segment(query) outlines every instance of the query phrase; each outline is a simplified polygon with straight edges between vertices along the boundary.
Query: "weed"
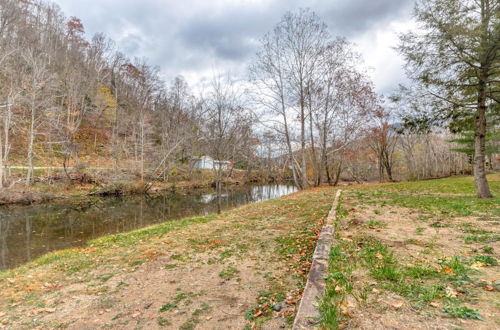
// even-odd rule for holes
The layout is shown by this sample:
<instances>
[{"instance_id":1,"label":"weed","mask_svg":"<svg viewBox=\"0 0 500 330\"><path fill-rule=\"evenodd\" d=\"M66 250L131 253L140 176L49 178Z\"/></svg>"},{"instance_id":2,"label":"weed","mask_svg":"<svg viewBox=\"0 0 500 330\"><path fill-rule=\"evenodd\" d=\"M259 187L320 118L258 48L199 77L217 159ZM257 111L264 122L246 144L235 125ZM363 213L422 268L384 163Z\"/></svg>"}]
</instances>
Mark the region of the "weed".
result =
<instances>
[{"instance_id":1,"label":"weed","mask_svg":"<svg viewBox=\"0 0 500 330\"><path fill-rule=\"evenodd\" d=\"M180 293L176 295L173 300L175 304L177 304L181 301L187 298L188 296L188 294L184 293Z\"/></svg>"},{"instance_id":2,"label":"weed","mask_svg":"<svg viewBox=\"0 0 500 330\"><path fill-rule=\"evenodd\" d=\"M167 319L163 317L161 317L161 316L157 318L157 321L158 325L162 326L162 327L166 326L170 326L171 324L171 322Z\"/></svg>"},{"instance_id":3,"label":"weed","mask_svg":"<svg viewBox=\"0 0 500 330\"><path fill-rule=\"evenodd\" d=\"M489 265L498 265L498 262L494 257L486 255L477 255L474 257L474 261L482 262L483 263Z\"/></svg>"},{"instance_id":4,"label":"weed","mask_svg":"<svg viewBox=\"0 0 500 330\"><path fill-rule=\"evenodd\" d=\"M169 311L169 310L177 308L177 304L171 303L167 303L162 306L161 307L159 310L161 312Z\"/></svg>"},{"instance_id":5,"label":"weed","mask_svg":"<svg viewBox=\"0 0 500 330\"><path fill-rule=\"evenodd\" d=\"M220 258L223 259L229 258L234 255L235 251L233 250L227 249L229 250L226 250L220 253Z\"/></svg>"},{"instance_id":6,"label":"weed","mask_svg":"<svg viewBox=\"0 0 500 330\"><path fill-rule=\"evenodd\" d=\"M481 229L469 229L471 228L463 230L466 233L472 234L476 234L485 235L490 234L493 232Z\"/></svg>"},{"instance_id":7,"label":"weed","mask_svg":"<svg viewBox=\"0 0 500 330\"><path fill-rule=\"evenodd\" d=\"M489 254L493 253L493 249L494 251L493 247L489 246L485 246L481 248L484 253L489 253Z\"/></svg>"},{"instance_id":8,"label":"weed","mask_svg":"<svg viewBox=\"0 0 500 330\"><path fill-rule=\"evenodd\" d=\"M138 266L144 263L144 260L137 260L129 262L129 266L132 267Z\"/></svg>"},{"instance_id":9,"label":"weed","mask_svg":"<svg viewBox=\"0 0 500 330\"><path fill-rule=\"evenodd\" d=\"M172 269L176 267L178 265L174 264L167 264L163 267L165 267L165 269Z\"/></svg>"},{"instance_id":10,"label":"weed","mask_svg":"<svg viewBox=\"0 0 500 330\"><path fill-rule=\"evenodd\" d=\"M380 221L378 220L370 219L366 224L367 227L374 228L379 228L384 227L384 224Z\"/></svg>"},{"instance_id":11,"label":"weed","mask_svg":"<svg viewBox=\"0 0 500 330\"><path fill-rule=\"evenodd\" d=\"M482 320L482 318L478 312L478 311L467 307L458 305L459 306L444 306L443 311L449 314L454 317L463 319L467 319Z\"/></svg>"},{"instance_id":12,"label":"weed","mask_svg":"<svg viewBox=\"0 0 500 330\"><path fill-rule=\"evenodd\" d=\"M497 235L486 234L482 235L470 235L464 236L464 239L465 243L486 243L495 242L500 240L500 235Z\"/></svg>"},{"instance_id":13,"label":"weed","mask_svg":"<svg viewBox=\"0 0 500 330\"><path fill-rule=\"evenodd\" d=\"M201 308L196 309L192 314L193 317L196 317L200 315L204 312L210 310L211 308L208 304L204 303L202 303L200 307Z\"/></svg>"},{"instance_id":14,"label":"weed","mask_svg":"<svg viewBox=\"0 0 500 330\"><path fill-rule=\"evenodd\" d=\"M404 274L409 277L411 278L418 279L423 279L432 278L438 276L439 274L437 271L431 268L427 268L416 266L411 266L413 267L408 267L404 270Z\"/></svg>"},{"instance_id":15,"label":"weed","mask_svg":"<svg viewBox=\"0 0 500 330\"><path fill-rule=\"evenodd\" d=\"M449 227L453 226L451 224L439 221L437 221L429 225L430 227L437 228L442 228Z\"/></svg>"},{"instance_id":16,"label":"weed","mask_svg":"<svg viewBox=\"0 0 500 330\"><path fill-rule=\"evenodd\" d=\"M415 230L417 234L422 234L425 230L425 228L419 227L418 226Z\"/></svg>"},{"instance_id":17,"label":"weed","mask_svg":"<svg viewBox=\"0 0 500 330\"><path fill-rule=\"evenodd\" d=\"M224 270L219 273L219 277L223 278L225 280L229 280L233 278L239 273L238 269L237 269L233 267L228 267L228 268Z\"/></svg>"},{"instance_id":18,"label":"weed","mask_svg":"<svg viewBox=\"0 0 500 330\"><path fill-rule=\"evenodd\" d=\"M459 275L457 276L466 275L470 270L470 268L466 266L467 260L461 257L455 256L450 259L445 259L445 260L441 262L441 264L445 273L449 273L448 269L449 270L451 270L452 275Z\"/></svg>"},{"instance_id":19,"label":"weed","mask_svg":"<svg viewBox=\"0 0 500 330\"><path fill-rule=\"evenodd\" d=\"M376 267L372 267L370 271L372 275L375 279L382 280L398 281L402 279L402 275L396 265L390 264L383 264L380 266Z\"/></svg>"},{"instance_id":20,"label":"weed","mask_svg":"<svg viewBox=\"0 0 500 330\"><path fill-rule=\"evenodd\" d=\"M198 324L200 321L197 319L193 320L190 320L181 325L179 329L182 330L190 330L195 329L197 323Z\"/></svg>"}]
</instances>

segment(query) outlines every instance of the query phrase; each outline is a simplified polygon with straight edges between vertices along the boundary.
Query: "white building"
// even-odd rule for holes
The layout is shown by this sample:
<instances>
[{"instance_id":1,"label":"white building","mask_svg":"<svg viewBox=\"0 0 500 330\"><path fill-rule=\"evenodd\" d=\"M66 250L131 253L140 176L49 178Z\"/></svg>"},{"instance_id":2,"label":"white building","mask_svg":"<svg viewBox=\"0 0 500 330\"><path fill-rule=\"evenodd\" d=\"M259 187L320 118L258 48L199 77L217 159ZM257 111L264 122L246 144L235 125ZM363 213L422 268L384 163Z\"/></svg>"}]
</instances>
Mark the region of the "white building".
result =
<instances>
[{"instance_id":1,"label":"white building","mask_svg":"<svg viewBox=\"0 0 500 330\"><path fill-rule=\"evenodd\" d=\"M194 159L194 168L201 169L208 169L212 170L217 169L227 170L231 168L233 164L229 161L219 160L215 160L209 156L202 156L202 157Z\"/></svg>"}]
</instances>

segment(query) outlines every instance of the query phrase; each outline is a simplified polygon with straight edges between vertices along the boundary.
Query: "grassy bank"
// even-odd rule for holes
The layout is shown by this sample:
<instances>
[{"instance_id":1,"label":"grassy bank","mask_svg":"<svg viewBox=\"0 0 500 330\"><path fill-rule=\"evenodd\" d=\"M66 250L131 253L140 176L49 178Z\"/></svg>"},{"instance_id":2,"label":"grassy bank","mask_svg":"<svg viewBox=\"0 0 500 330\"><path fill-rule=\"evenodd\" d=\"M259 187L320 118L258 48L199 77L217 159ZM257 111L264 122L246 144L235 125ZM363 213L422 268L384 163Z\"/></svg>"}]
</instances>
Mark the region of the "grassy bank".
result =
<instances>
[{"instance_id":1,"label":"grassy bank","mask_svg":"<svg viewBox=\"0 0 500 330\"><path fill-rule=\"evenodd\" d=\"M182 219L123 234L105 237L92 241L85 248L71 249L48 254L24 266L0 273L0 324L7 329L92 328L113 328L150 329L154 328L209 329L220 327L232 328L287 327L293 319L307 272L319 228L331 205L335 193L335 189L317 189L300 192L281 198L248 205L217 215Z\"/></svg>"},{"instance_id":2,"label":"grassy bank","mask_svg":"<svg viewBox=\"0 0 500 330\"><path fill-rule=\"evenodd\" d=\"M349 328L364 329L382 328L415 329L491 329L500 327L500 289L498 260L500 249L500 175L489 176L491 188L496 198L487 200L477 200L475 196L473 180L469 176L428 181L354 187L345 191L337 220L337 243L331 251L326 293L321 302L322 325L329 329Z\"/></svg>"}]
</instances>

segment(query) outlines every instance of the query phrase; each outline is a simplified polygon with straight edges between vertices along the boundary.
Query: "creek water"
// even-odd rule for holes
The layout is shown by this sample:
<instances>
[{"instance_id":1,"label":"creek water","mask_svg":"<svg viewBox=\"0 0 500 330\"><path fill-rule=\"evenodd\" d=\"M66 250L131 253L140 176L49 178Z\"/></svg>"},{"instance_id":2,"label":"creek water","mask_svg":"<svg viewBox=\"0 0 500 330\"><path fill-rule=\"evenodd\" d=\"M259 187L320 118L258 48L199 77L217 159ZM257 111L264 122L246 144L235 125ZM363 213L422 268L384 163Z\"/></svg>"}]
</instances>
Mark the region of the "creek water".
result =
<instances>
[{"instance_id":1,"label":"creek water","mask_svg":"<svg viewBox=\"0 0 500 330\"><path fill-rule=\"evenodd\" d=\"M152 196L94 197L82 199L56 201L47 203L24 206L18 205L0 207L0 269L7 269L20 265L48 252L85 245L87 241L105 235L125 232L161 222L170 221L189 216L204 215L250 203L279 197L297 191L296 187L289 185L246 185L224 187L219 199L213 189L195 189L178 192L166 192Z\"/></svg>"}]
</instances>

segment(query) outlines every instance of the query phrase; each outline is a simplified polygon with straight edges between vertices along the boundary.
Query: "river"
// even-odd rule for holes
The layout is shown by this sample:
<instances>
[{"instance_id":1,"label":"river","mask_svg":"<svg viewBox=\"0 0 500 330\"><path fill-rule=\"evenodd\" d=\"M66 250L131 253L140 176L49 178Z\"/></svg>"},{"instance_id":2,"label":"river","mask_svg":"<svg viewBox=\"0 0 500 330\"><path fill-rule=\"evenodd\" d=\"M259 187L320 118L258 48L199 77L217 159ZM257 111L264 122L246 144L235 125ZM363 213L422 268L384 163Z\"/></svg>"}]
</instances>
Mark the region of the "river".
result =
<instances>
[{"instance_id":1,"label":"river","mask_svg":"<svg viewBox=\"0 0 500 330\"><path fill-rule=\"evenodd\" d=\"M218 208L225 210L249 203L275 198L295 192L296 188L290 185L247 185L243 186L230 186L223 188L221 197L218 202L213 189L195 189L179 192L166 192L152 196L133 196L92 198L64 200L27 206L17 205L0 207L0 269L7 269L20 265L48 252L85 245L87 241L105 235L125 232L153 224L169 221L189 216L204 215L217 212Z\"/></svg>"}]
</instances>

